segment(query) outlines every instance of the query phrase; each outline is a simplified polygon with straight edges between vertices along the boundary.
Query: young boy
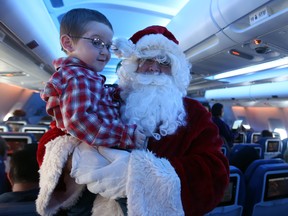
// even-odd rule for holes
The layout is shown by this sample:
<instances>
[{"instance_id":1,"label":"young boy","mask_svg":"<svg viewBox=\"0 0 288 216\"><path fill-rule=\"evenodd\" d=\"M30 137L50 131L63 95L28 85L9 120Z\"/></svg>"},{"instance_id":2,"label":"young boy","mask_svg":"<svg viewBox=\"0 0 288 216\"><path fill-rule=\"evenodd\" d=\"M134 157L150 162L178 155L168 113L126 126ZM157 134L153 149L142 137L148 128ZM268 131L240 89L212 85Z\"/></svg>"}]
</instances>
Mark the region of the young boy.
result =
<instances>
[{"instance_id":1,"label":"young boy","mask_svg":"<svg viewBox=\"0 0 288 216\"><path fill-rule=\"evenodd\" d=\"M135 125L125 125L121 122L119 114L120 103L113 98L115 90L113 87L104 87L105 77L99 74L103 69L111 57L110 48L112 43L113 31L112 25L106 17L98 11L86 9L73 9L65 14L61 21L60 34L60 40L63 51L69 56L55 60L54 65L57 71L52 76L41 93L41 98L48 103L46 105L46 110L48 114L55 118L57 127L69 134L90 145L99 146L115 147L123 149L143 148L145 136L141 130Z\"/></svg>"}]
</instances>

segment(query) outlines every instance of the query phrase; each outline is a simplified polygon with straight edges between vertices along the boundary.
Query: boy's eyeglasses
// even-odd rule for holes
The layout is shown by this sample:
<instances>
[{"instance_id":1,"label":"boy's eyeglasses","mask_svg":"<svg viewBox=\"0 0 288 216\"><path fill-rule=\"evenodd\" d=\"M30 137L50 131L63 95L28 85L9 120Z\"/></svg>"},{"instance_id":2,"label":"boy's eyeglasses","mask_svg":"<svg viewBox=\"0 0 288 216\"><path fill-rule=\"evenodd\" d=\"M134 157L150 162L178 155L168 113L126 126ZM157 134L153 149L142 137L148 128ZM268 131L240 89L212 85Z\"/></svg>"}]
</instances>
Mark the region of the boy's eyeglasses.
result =
<instances>
[{"instance_id":1,"label":"boy's eyeglasses","mask_svg":"<svg viewBox=\"0 0 288 216\"><path fill-rule=\"evenodd\" d=\"M88 40L90 40L93 46L98 49L104 49L105 46L110 53L112 49L111 48L112 44L107 44L104 42L99 38L90 38L78 36L74 36L68 35L72 38L78 38Z\"/></svg>"}]
</instances>

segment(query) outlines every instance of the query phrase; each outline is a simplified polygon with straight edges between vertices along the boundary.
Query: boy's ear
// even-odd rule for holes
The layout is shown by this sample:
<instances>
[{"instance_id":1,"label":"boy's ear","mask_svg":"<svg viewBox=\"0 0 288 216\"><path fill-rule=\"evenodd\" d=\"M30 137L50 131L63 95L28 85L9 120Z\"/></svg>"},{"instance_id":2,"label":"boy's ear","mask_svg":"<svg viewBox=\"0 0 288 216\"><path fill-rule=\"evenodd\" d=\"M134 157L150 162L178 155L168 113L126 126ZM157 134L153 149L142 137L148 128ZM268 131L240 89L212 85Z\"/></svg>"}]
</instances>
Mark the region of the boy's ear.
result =
<instances>
[{"instance_id":1,"label":"boy's ear","mask_svg":"<svg viewBox=\"0 0 288 216\"><path fill-rule=\"evenodd\" d=\"M72 37L70 37L66 34L63 35L62 34L60 39L62 47L66 52L71 53L73 50L74 52L73 42L71 38Z\"/></svg>"}]
</instances>

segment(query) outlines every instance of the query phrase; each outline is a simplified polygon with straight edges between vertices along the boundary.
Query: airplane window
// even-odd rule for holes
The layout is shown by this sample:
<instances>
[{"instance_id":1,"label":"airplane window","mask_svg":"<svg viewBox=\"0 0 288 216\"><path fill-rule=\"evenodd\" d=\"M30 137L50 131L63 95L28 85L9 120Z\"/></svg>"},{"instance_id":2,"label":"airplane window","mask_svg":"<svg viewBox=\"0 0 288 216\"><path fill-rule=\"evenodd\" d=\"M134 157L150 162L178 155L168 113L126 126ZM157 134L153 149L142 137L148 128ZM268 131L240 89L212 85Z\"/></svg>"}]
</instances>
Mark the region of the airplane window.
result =
<instances>
[{"instance_id":1,"label":"airplane window","mask_svg":"<svg viewBox=\"0 0 288 216\"><path fill-rule=\"evenodd\" d=\"M273 132L274 132L275 138L278 138L282 140L286 138L287 138L287 133L285 129L283 128L275 128Z\"/></svg>"}]
</instances>

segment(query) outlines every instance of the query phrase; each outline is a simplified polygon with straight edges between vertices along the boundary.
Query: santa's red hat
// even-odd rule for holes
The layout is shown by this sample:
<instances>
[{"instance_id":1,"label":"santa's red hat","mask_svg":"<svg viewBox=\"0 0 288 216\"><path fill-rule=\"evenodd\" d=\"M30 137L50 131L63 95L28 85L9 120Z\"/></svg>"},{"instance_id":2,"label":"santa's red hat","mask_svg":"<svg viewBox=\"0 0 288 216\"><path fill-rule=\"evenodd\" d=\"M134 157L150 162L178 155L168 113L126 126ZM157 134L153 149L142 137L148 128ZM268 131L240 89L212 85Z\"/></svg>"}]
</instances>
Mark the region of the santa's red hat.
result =
<instances>
[{"instance_id":1,"label":"santa's red hat","mask_svg":"<svg viewBox=\"0 0 288 216\"><path fill-rule=\"evenodd\" d=\"M130 39L135 45L143 36L153 34L162 34L164 36L168 39L172 41L177 44L179 44L178 40L175 37L168 29L162 26L150 26L146 28L135 33Z\"/></svg>"},{"instance_id":2,"label":"santa's red hat","mask_svg":"<svg viewBox=\"0 0 288 216\"><path fill-rule=\"evenodd\" d=\"M146 28L137 32L129 39L119 38L113 41L114 51L115 55L121 58L132 60L136 60L140 58L152 58L158 55L168 55L171 60L171 68L172 76L174 77L175 83L184 95L186 95L186 90L190 82L191 77L190 73L190 69L191 65L186 59L185 55L178 44L179 43L175 36L165 27L156 25L154 25ZM130 60L129 64L132 62ZM134 67L135 70L138 69Z\"/></svg>"}]
</instances>

